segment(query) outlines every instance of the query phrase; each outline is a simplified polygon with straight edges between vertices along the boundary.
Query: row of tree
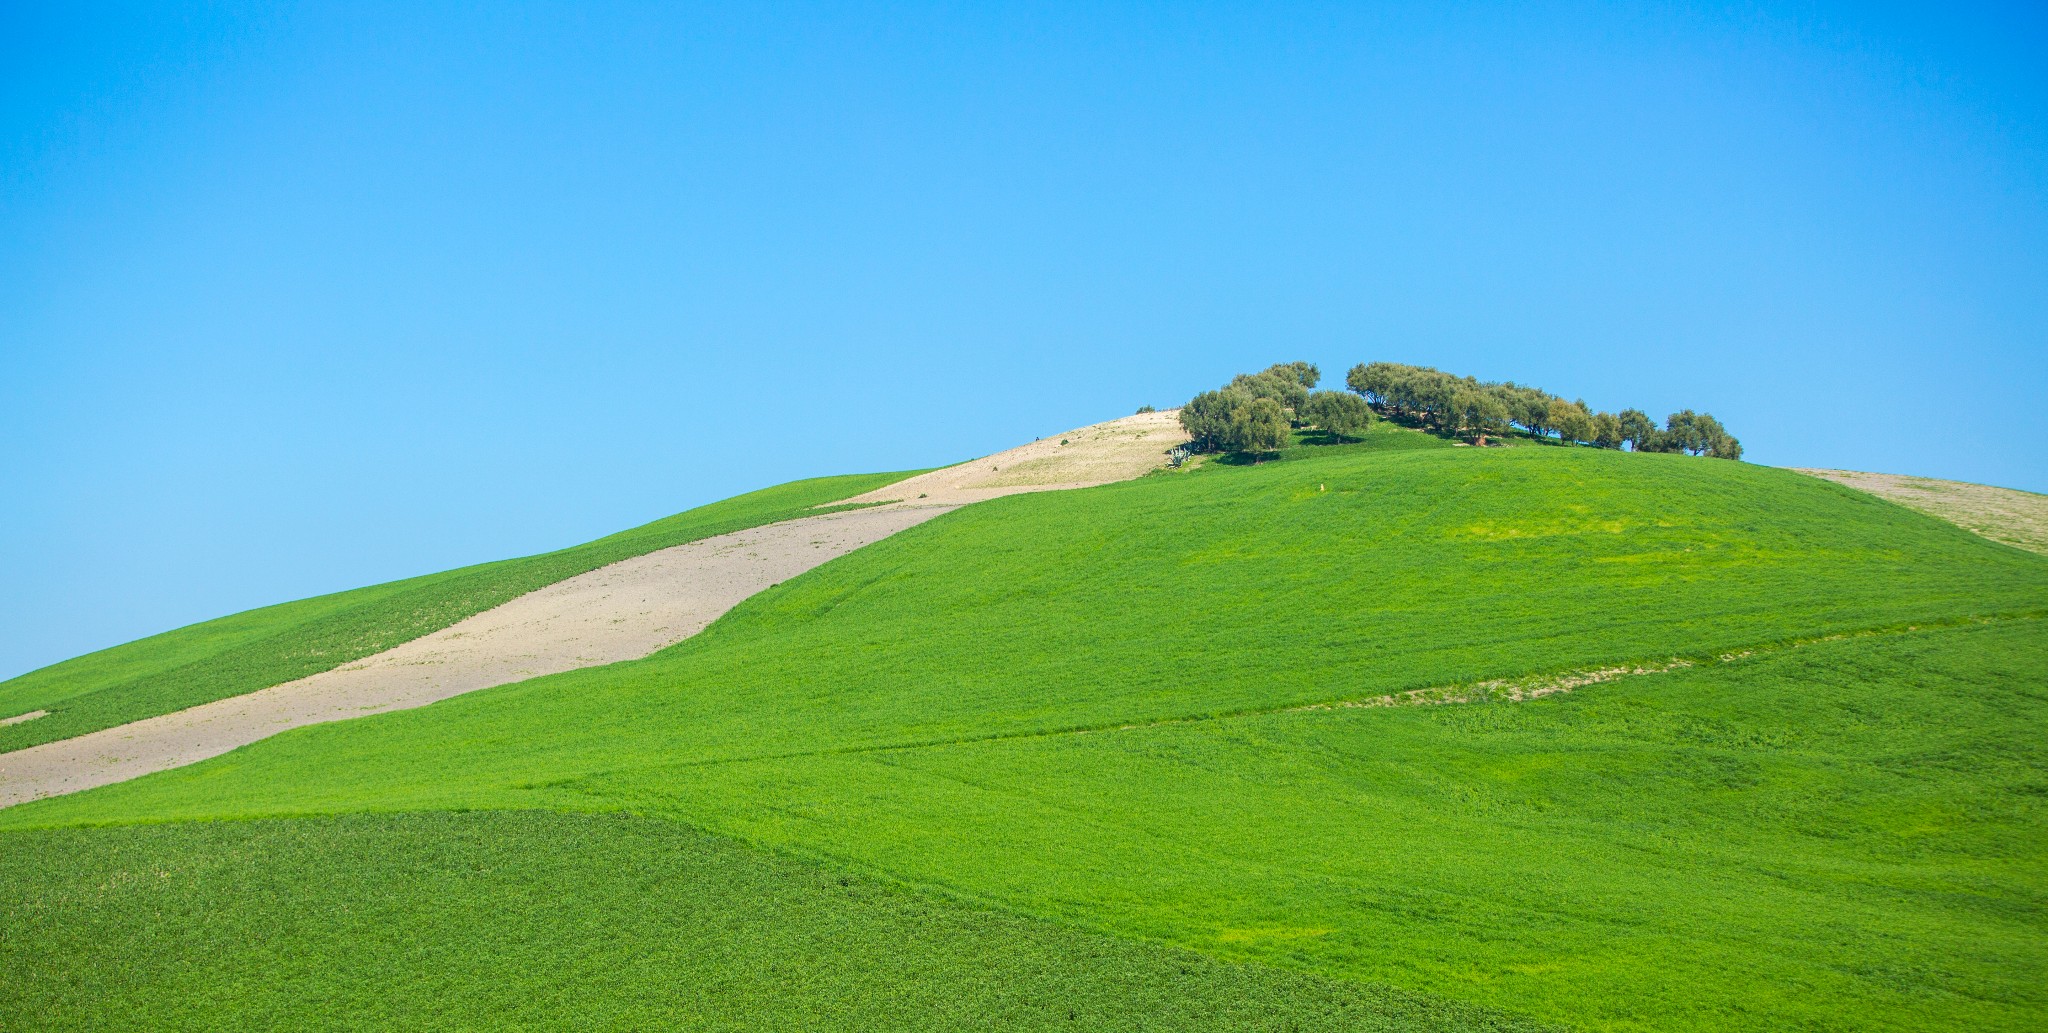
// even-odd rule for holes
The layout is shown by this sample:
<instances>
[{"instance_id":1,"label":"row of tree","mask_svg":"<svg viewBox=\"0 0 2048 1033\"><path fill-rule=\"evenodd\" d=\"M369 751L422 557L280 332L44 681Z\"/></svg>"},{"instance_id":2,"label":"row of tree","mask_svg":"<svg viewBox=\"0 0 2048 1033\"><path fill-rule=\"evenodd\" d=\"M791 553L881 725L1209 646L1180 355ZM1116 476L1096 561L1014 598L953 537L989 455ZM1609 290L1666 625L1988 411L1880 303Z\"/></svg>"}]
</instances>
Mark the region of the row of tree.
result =
<instances>
[{"instance_id":1,"label":"row of tree","mask_svg":"<svg viewBox=\"0 0 2048 1033\"><path fill-rule=\"evenodd\" d=\"M1503 434L1516 425L1540 439L1554 435L1562 441L1647 452L1682 452L1739 460L1742 446L1713 415L1686 409L1669 415L1661 428L1640 409L1625 409L1618 413L1594 412L1581 400L1569 401L1540 389L1508 382L1483 382L1430 368L1386 362L1356 365L1347 376L1347 385L1381 413L1424 425L1445 435L1481 437Z\"/></svg>"},{"instance_id":2,"label":"row of tree","mask_svg":"<svg viewBox=\"0 0 2048 1033\"><path fill-rule=\"evenodd\" d=\"M1651 452L1678 452L1739 460L1741 445L1712 415L1686 409L1668 416L1661 428L1639 409L1625 409L1618 413L1594 412L1582 401L1569 401L1541 390L1508 382L1483 382L1426 367L1380 362L1357 365L1345 378L1352 393L1314 390L1321 374L1313 363L1294 362L1235 377L1221 389L1200 393L1181 409L1179 418L1198 450L1260 453L1284 447L1293 427L1311 427L1334 437L1353 437L1365 432L1374 414L1480 442L1519 427L1533 436L1609 448Z\"/></svg>"},{"instance_id":3,"label":"row of tree","mask_svg":"<svg viewBox=\"0 0 2048 1033\"><path fill-rule=\"evenodd\" d=\"M1255 374L1240 374L1220 390L1203 392L1182 407L1179 419L1199 451L1268 452L1286 446L1292 427L1312 427L1333 436L1354 436L1364 432L1371 418L1370 408L1360 396L1338 391L1314 391L1321 374L1315 365L1303 362L1279 364Z\"/></svg>"}]
</instances>

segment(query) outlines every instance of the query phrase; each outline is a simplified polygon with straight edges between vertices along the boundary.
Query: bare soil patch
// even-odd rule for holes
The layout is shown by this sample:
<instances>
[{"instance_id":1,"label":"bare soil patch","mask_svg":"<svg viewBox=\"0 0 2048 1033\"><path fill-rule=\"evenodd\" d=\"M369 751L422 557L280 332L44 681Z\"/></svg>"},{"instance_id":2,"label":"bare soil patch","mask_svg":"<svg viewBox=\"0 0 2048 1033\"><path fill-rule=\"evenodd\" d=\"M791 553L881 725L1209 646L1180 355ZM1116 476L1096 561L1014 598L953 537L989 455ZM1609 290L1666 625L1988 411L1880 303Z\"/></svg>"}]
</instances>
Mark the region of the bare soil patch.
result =
<instances>
[{"instance_id":1,"label":"bare soil patch","mask_svg":"<svg viewBox=\"0 0 2048 1033\"><path fill-rule=\"evenodd\" d=\"M847 552L942 514L949 506L917 509L869 509L815 516L709 538L623 561L529 593L437 632L343 667L285 684L65 740L0 755L0 806L89 788L203 760L292 728L422 705L472 691L572 669L640 658L695 634L744 599Z\"/></svg>"},{"instance_id":2,"label":"bare soil patch","mask_svg":"<svg viewBox=\"0 0 2048 1033\"><path fill-rule=\"evenodd\" d=\"M1189 439L1178 423L1178 410L1136 415L1079 428L983 458L923 474L847 500L851 503L887 503L893 506L960 505L1019 492L1080 488L1131 479L1167 464L1167 451Z\"/></svg>"}]
</instances>

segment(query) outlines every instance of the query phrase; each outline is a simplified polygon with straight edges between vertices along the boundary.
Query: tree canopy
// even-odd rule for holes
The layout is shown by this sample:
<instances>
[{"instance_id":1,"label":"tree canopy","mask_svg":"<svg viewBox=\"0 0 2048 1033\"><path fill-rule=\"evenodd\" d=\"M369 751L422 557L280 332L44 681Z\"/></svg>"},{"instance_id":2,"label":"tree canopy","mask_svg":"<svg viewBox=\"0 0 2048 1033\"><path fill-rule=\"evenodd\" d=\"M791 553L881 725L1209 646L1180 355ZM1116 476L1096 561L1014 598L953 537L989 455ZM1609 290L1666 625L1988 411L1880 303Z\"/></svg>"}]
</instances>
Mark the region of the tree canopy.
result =
<instances>
[{"instance_id":1,"label":"tree canopy","mask_svg":"<svg viewBox=\"0 0 2048 1033\"><path fill-rule=\"evenodd\" d=\"M1362 434L1376 415L1450 436L1469 437L1481 443L1519 427L1535 440L1646 452L1676 452L1738 460L1743 453L1739 441L1711 414L1685 409L1668 416L1662 429L1641 409L1628 408L1616 413L1595 411L1582 400L1569 400L1534 387L1510 382L1487 382L1426 367L1385 361L1355 365L1344 379L1349 391L1313 391L1321 376L1315 364L1294 361L1235 376L1224 388L1199 394L1181 409L1179 419L1199 451L1266 451L1284 446L1289 427L1309 426L1336 438Z\"/></svg>"},{"instance_id":2,"label":"tree canopy","mask_svg":"<svg viewBox=\"0 0 2048 1033\"><path fill-rule=\"evenodd\" d=\"M1303 423L1331 435L1353 437L1363 433L1370 426L1371 408L1357 395L1339 391L1317 391L1310 394L1300 416Z\"/></svg>"},{"instance_id":3,"label":"tree canopy","mask_svg":"<svg viewBox=\"0 0 2048 1033\"><path fill-rule=\"evenodd\" d=\"M1230 452L1255 453L1275 451L1286 446L1289 440L1289 422L1286 414L1277 402L1270 398L1260 397L1236 408L1231 415L1224 445Z\"/></svg>"},{"instance_id":4,"label":"tree canopy","mask_svg":"<svg viewBox=\"0 0 2048 1033\"><path fill-rule=\"evenodd\" d=\"M1482 436L1503 433L1511 423L1537 439L1586 444L1604 448L1679 452L1733 459L1741 456L1740 443L1712 415L1685 410L1671 415L1662 430L1640 409L1623 409L1619 414L1594 411L1582 401L1570 401L1534 387L1507 382L1484 382L1426 367L1375 361L1353 367L1346 376L1346 384L1380 414L1450 436Z\"/></svg>"},{"instance_id":5,"label":"tree canopy","mask_svg":"<svg viewBox=\"0 0 2048 1033\"><path fill-rule=\"evenodd\" d=\"M1657 447L1648 450L1686 453L1732 459L1740 459L1741 445L1711 414L1699 413L1686 409L1667 417L1665 430L1653 441Z\"/></svg>"},{"instance_id":6,"label":"tree canopy","mask_svg":"<svg viewBox=\"0 0 2048 1033\"><path fill-rule=\"evenodd\" d=\"M1179 422L1191 437L1193 447L1200 451L1218 451L1227 448L1232 413L1253 399L1249 394L1234 388L1199 393L1180 409Z\"/></svg>"},{"instance_id":7,"label":"tree canopy","mask_svg":"<svg viewBox=\"0 0 2048 1033\"><path fill-rule=\"evenodd\" d=\"M1312 388L1320 379L1319 369L1309 362L1276 364L1259 372L1236 375L1224 388L1199 394L1180 410L1179 420L1192 439L1193 447L1201 451L1262 452L1286 446L1289 428L1312 419L1307 415ZM1357 430L1362 430L1370 410L1355 414ZM1333 433L1347 433L1324 426Z\"/></svg>"}]
</instances>

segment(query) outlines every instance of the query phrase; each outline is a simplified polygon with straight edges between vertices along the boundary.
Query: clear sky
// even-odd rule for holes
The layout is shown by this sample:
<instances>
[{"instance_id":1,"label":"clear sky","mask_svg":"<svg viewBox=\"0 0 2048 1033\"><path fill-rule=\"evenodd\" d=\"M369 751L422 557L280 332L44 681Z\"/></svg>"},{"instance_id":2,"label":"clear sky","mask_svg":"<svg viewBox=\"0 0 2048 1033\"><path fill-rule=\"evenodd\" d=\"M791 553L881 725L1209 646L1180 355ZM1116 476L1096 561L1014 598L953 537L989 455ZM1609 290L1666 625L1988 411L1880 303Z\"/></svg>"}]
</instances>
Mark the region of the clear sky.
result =
<instances>
[{"instance_id":1,"label":"clear sky","mask_svg":"<svg viewBox=\"0 0 2048 1033\"><path fill-rule=\"evenodd\" d=\"M733 493L801 476L942 464L1190 395L1244 369L1307 358L1335 381L1353 363L1384 358L1538 385L1604 408L1705 409L1724 419L1756 462L1933 474L2048 492L2048 16L2040 5L1057 5L425 4L303 6L0 4L0 677L159 630L252 606L570 544Z\"/></svg>"}]
</instances>

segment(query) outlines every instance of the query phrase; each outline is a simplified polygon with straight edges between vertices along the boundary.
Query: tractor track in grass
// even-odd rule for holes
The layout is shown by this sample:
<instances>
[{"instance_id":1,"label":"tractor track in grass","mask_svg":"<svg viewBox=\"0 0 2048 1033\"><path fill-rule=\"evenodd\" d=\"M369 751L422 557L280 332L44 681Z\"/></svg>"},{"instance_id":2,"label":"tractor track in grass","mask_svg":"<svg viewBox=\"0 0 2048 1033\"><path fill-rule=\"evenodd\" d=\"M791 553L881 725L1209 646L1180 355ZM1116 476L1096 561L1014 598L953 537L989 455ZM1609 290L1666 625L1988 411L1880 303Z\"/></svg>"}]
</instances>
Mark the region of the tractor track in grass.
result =
<instances>
[{"instance_id":1,"label":"tractor track in grass","mask_svg":"<svg viewBox=\"0 0 2048 1033\"><path fill-rule=\"evenodd\" d=\"M822 756L905 752L959 745L1134 731L1270 715L1397 707L1524 702L1567 693L1588 686L1693 668L1716 666L1824 643L1864 638L2044 620L2048 611L2041 611L1899 624L1776 641L1705 655L1443 685L1313 702L1153 720L924 740L685 761L663 767L684 768L708 767ZM564 787L591 777L595 772L529 788Z\"/></svg>"}]
</instances>

